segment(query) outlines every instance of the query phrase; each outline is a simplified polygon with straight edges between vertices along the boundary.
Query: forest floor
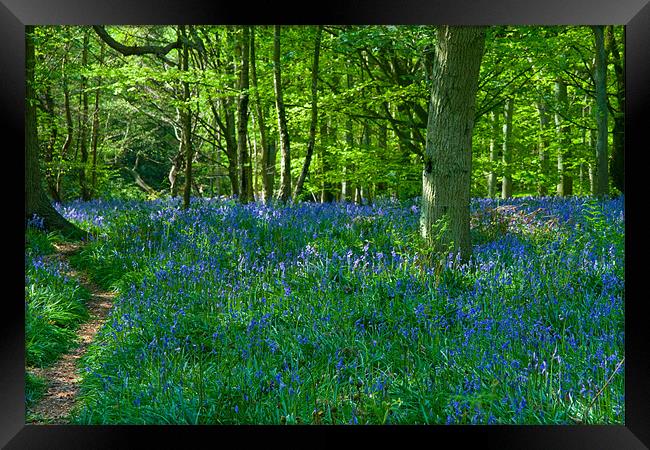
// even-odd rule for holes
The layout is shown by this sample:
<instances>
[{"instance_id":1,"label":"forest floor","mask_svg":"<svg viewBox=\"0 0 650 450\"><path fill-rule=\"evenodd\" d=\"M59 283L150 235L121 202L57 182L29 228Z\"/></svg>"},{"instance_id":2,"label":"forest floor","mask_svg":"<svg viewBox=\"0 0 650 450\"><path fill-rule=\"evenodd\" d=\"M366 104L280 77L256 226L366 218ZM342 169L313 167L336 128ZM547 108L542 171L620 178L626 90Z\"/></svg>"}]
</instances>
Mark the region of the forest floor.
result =
<instances>
[{"instance_id":1,"label":"forest floor","mask_svg":"<svg viewBox=\"0 0 650 450\"><path fill-rule=\"evenodd\" d=\"M111 291L105 291L92 282L86 274L71 268L67 275L78 279L80 284L90 292L91 296L86 305L88 309L89 319L80 325L77 331L78 339L78 344L68 352L62 355L59 360L50 367L42 368L30 368L31 372L47 380L47 390L45 394L30 410L29 423L34 424L64 424L69 423L69 416L75 405L80 378L77 373L77 362L85 354L88 347L106 319L116 294ZM57 252L50 257L67 262L69 257L80 250L82 244L65 242L54 244Z\"/></svg>"}]
</instances>

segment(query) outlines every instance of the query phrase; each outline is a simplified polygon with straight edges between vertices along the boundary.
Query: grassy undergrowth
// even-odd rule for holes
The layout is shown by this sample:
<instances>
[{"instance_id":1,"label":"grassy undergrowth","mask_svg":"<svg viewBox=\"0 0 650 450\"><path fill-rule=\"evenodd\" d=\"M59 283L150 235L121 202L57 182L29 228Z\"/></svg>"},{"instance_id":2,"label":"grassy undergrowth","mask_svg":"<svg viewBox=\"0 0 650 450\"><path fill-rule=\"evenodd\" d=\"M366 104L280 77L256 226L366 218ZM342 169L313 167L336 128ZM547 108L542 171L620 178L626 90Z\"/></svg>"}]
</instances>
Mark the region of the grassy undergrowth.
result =
<instances>
[{"instance_id":1,"label":"grassy undergrowth","mask_svg":"<svg viewBox=\"0 0 650 450\"><path fill-rule=\"evenodd\" d=\"M25 266L25 362L27 367L46 367L52 364L78 341L75 332L79 323L86 319L88 315L85 304L90 294L77 281L66 274L68 268L65 263L53 257L55 250L52 243L63 239L55 234L48 234L31 225L26 232ZM40 399L45 391L45 380L28 371L26 375L26 402L28 407Z\"/></svg>"},{"instance_id":2,"label":"grassy undergrowth","mask_svg":"<svg viewBox=\"0 0 650 450\"><path fill-rule=\"evenodd\" d=\"M417 234L419 211L417 204L379 203L371 206L306 204L282 206L240 205L228 200L195 200L191 209L183 212L177 201L72 203L61 209L72 220L96 224L98 237L79 254L76 262L105 287L115 287L120 294L108 320L82 362L82 406L75 421L85 424L238 424L381 424L448 423L525 424L624 423L623 353L624 345L624 222L622 198L599 202L582 198L524 198L507 201L475 200L472 204L473 259L466 266L449 259L433 266L422 261Z\"/></svg>"}]
</instances>

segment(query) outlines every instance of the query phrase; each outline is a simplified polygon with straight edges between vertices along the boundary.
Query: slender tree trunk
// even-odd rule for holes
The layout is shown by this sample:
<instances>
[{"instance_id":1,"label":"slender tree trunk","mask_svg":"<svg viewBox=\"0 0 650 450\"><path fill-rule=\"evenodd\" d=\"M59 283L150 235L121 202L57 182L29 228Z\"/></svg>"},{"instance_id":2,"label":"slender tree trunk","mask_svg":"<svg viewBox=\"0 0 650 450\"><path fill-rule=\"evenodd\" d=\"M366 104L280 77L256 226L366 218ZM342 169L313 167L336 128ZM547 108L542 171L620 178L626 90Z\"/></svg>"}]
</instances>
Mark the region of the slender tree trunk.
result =
<instances>
[{"instance_id":1,"label":"slender tree trunk","mask_svg":"<svg viewBox=\"0 0 650 450\"><path fill-rule=\"evenodd\" d=\"M595 79L597 130L596 152L597 196L605 196L609 195L608 157L607 140L608 142L607 101L607 62L604 39L604 25L591 26L594 34L596 55L595 62Z\"/></svg>"},{"instance_id":2,"label":"slender tree trunk","mask_svg":"<svg viewBox=\"0 0 650 450\"><path fill-rule=\"evenodd\" d=\"M87 136L88 110L87 77L81 74L81 98L82 108L80 118L80 136L79 140L80 148L79 177L80 192L82 200L86 201L90 200L90 190L86 178L86 174L88 159ZM83 37L83 46L82 51L81 64L84 69L88 66L89 30L85 30Z\"/></svg>"},{"instance_id":3,"label":"slender tree trunk","mask_svg":"<svg viewBox=\"0 0 650 450\"><path fill-rule=\"evenodd\" d=\"M319 65L320 45L323 26L319 25L316 32L314 55L313 59L311 83L311 117L306 156L301 172L296 184L294 194L294 199L297 200L302 192L304 183L308 173L314 149L318 116L318 110L317 106L318 102L318 73Z\"/></svg>"},{"instance_id":4,"label":"slender tree trunk","mask_svg":"<svg viewBox=\"0 0 650 450\"><path fill-rule=\"evenodd\" d=\"M321 147L322 157L323 183L323 193L321 201L324 202L332 202L336 200L339 194L336 183L332 181L332 173L335 169L334 162L334 156L329 151L330 145L336 145L337 141L337 128L332 120L328 119L324 124L324 129L321 130Z\"/></svg>"},{"instance_id":5,"label":"slender tree trunk","mask_svg":"<svg viewBox=\"0 0 650 450\"><path fill-rule=\"evenodd\" d=\"M495 166L499 157L499 153L500 147L498 143L501 131L499 125L498 114L494 111L490 112L491 131L489 149L490 170L487 178L488 194L489 198L494 198L496 195L497 176Z\"/></svg>"},{"instance_id":6,"label":"slender tree trunk","mask_svg":"<svg viewBox=\"0 0 650 450\"><path fill-rule=\"evenodd\" d=\"M558 181L557 188L557 194L560 196L568 196L572 195L573 191L572 187L573 181L566 167L565 160L570 159L571 153L571 148L570 127L564 123L564 118L556 111L555 118L555 122L558 138L560 142L557 158ZM564 81L558 79L555 83L555 93L557 105L557 109L562 111L565 115L568 111L567 87Z\"/></svg>"},{"instance_id":7,"label":"slender tree trunk","mask_svg":"<svg viewBox=\"0 0 650 450\"><path fill-rule=\"evenodd\" d=\"M97 154L100 123L99 114L99 110L100 88L102 84L102 78L100 75L97 79L94 104L92 129L91 144L92 157L91 180L91 196L95 198L97 189ZM99 65L103 66L105 44L101 40L100 47Z\"/></svg>"},{"instance_id":8,"label":"slender tree trunk","mask_svg":"<svg viewBox=\"0 0 650 450\"><path fill-rule=\"evenodd\" d=\"M502 198L505 199L512 197L512 121L514 101L513 97L508 97L506 101L504 113L503 138L503 149L502 160L504 167L504 173L502 181Z\"/></svg>"},{"instance_id":9,"label":"slender tree trunk","mask_svg":"<svg viewBox=\"0 0 650 450\"><path fill-rule=\"evenodd\" d=\"M48 83L45 93L45 104L47 115L47 126L49 133L49 138L46 148L46 152L43 158L44 160L46 169L45 176L49 194L55 202L61 202L61 198L57 189L58 188L56 180L54 164L55 156L55 151L58 134L58 129L56 121L56 110L54 100L51 91L51 85ZM56 158L59 159L60 155Z\"/></svg>"},{"instance_id":10,"label":"slender tree trunk","mask_svg":"<svg viewBox=\"0 0 650 450\"><path fill-rule=\"evenodd\" d=\"M66 236L77 238L85 237L87 233L69 222L56 211L50 202L41 184L41 170L39 164L39 146L35 87L35 54L33 38L34 26L25 25L26 39L25 45L26 79L25 126L25 223L35 215L42 219L44 227L48 230L57 230Z\"/></svg>"},{"instance_id":11,"label":"slender tree trunk","mask_svg":"<svg viewBox=\"0 0 650 450\"><path fill-rule=\"evenodd\" d=\"M617 87L616 97L618 101L618 110L613 113L613 130L612 155L610 161L610 174L613 186L624 194L624 147L625 141L624 137L625 129L625 81L624 62L619 53L618 45L614 33L613 26L606 26L606 35L608 52L611 56L611 60L613 64ZM625 27L622 32L625 33Z\"/></svg>"},{"instance_id":12,"label":"slender tree trunk","mask_svg":"<svg viewBox=\"0 0 650 450\"><path fill-rule=\"evenodd\" d=\"M281 29L280 25L274 25L274 57L273 61L275 97L281 150L281 161L280 188L278 194L278 199L284 202L289 201L291 194L291 161L290 144L283 97L281 76L280 53L280 33Z\"/></svg>"},{"instance_id":13,"label":"slender tree trunk","mask_svg":"<svg viewBox=\"0 0 650 450\"><path fill-rule=\"evenodd\" d=\"M225 131L226 149L226 155L228 159L228 174L231 186L232 195L238 196L240 195L239 188L239 178L237 160L237 142L236 135L235 114L231 99L224 102L224 113L226 129Z\"/></svg>"},{"instance_id":14,"label":"slender tree trunk","mask_svg":"<svg viewBox=\"0 0 650 450\"><path fill-rule=\"evenodd\" d=\"M238 46L238 52L240 56L239 85L238 87L240 92L237 111L238 115L237 146L238 157L240 168L240 202L247 203L253 199L252 190L252 172L250 151L247 145L248 111L249 97L249 62L250 40L250 32L248 26L243 26L241 39Z\"/></svg>"},{"instance_id":15,"label":"slender tree trunk","mask_svg":"<svg viewBox=\"0 0 650 450\"><path fill-rule=\"evenodd\" d=\"M274 163L271 167L270 148L270 144L268 138L268 130L266 124L265 117L258 89L255 50L255 29L251 26L251 44L250 49L251 79L254 94L255 110L257 121L260 133L260 143L262 152L261 161L262 196L265 203L269 202L273 195L273 181Z\"/></svg>"},{"instance_id":16,"label":"slender tree trunk","mask_svg":"<svg viewBox=\"0 0 650 450\"><path fill-rule=\"evenodd\" d=\"M540 164L540 170L541 176L538 185L538 196L545 196L549 194L546 185L546 179L549 173L549 160L548 153L549 143L546 134L549 126L549 122L546 102L543 100L538 101L536 105L539 116L540 134L538 145L538 152Z\"/></svg>"},{"instance_id":17,"label":"slender tree trunk","mask_svg":"<svg viewBox=\"0 0 650 450\"><path fill-rule=\"evenodd\" d=\"M420 233L438 253L453 248L454 253L459 253L462 261L468 261L471 256L470 225L470 204L472 140L472 132L474 124L475 102L479 73L485 41L485 29L481 27L442 26L437 29L436 55L434 62L432 89L427 128L426 147L424 159L422 205L420 221ZM442 219L447 225L438 242L437 223Z\"/></svg>"},{"instance_id":18,"label":"slender tree trunk","mask_svg":"<svg viewBox=\"0 0 650 450\"><path fill-rule=\"evenodd\" d=\"M182 96L184 103L181 108L182 143L185 151L185 181L183 197L183 209L189 208L191 199L192 179L192 163L194 155L191 139L192 130L191 125L190 93L189 82L183 79L182 84L183 91ZM180 32L183 39L183 44L179 52L181 56L180 59L181 71L187 73L189 70L189 53L187 39L187 34L185 26L180 26Z\"/></svg>"}]
</instances>

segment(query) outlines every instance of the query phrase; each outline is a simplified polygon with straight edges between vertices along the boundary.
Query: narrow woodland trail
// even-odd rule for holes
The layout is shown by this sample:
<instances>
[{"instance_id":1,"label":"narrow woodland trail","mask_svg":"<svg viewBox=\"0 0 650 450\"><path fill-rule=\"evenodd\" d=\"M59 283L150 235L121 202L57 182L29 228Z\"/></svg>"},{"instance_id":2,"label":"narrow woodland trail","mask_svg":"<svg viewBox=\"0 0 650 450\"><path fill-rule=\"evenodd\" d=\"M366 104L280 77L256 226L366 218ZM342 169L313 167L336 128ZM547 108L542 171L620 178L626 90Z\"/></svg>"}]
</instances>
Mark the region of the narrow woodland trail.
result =
<instances>
[{"instance_id":1,"label":"narrow woodland trail","mask_svg":"<svg viewBox=\"0 0 650 450\"><path fill-rule=\"evenodd\" d=\"M80 325L77 331L79 341L77 346L61 356L59 360L49 367L45 368L28 368L31 372L47 380L47 390L45 394L30 410L35 418L28 423L37 424L64 424L69 423L69 416L76 402L80 378L77 374L77 362L85 353L89 345L105 321L112 305L116 293L109 291L104 291L92 282L85 273L70 268L68 275L79 280L80 284L90 292L91 296L87 304L89 319ZM67 262L68 257L78 251L82 245L78 243L63 243L54 245L57 251L52 257Z\"/></svg>"}]
</instances>

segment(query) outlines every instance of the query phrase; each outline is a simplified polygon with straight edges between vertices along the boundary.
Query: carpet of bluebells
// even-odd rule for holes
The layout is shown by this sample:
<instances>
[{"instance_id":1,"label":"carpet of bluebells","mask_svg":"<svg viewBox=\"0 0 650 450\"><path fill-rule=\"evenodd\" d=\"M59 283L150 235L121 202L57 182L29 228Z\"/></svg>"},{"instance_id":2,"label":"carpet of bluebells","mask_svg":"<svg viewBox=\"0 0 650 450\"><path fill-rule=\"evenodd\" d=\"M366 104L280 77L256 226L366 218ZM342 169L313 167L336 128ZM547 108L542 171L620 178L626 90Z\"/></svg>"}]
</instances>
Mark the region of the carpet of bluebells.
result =
<instances>
[{"instance_id":1,"label":"carpet of bluebells","mask_svg":"<svg viewBox=\"0 0 650 450\"><path fill-rule=\"evenodd\" d=\"M194 199L190 210L182 210L178 200L74 202L56 206L65 217L93 231L94 237L72 263L90 273L96 282L120 292L111 314L79 367L83 378L78 424L528 424L624 423L624 199L550 198L476 199L471 203L473 256L466 265L453 258L434 260L425 256L418 235L419 203L378 202L372 205L336 204L241 205L229 199Z\"/></svg>"}]
</instances>

